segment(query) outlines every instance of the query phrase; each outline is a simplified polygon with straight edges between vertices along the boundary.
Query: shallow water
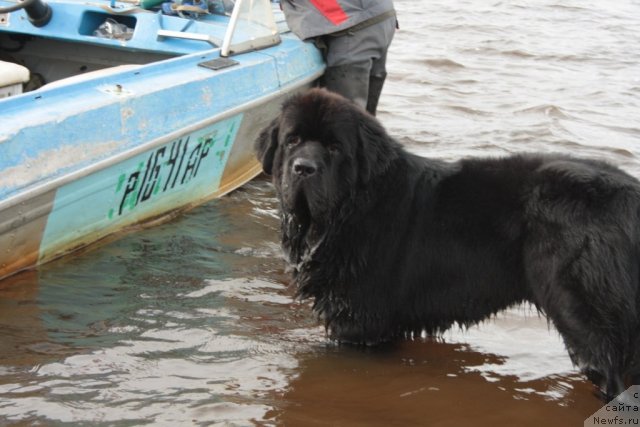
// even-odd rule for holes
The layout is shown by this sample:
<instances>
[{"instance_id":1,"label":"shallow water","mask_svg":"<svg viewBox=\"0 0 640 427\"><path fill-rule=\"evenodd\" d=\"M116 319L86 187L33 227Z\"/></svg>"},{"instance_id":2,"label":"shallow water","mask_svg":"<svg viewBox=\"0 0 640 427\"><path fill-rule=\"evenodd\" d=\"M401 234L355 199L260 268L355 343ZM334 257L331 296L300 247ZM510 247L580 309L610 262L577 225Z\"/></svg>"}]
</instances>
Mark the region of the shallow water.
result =
<instances>
[{"instance_id":1,"label":"shallow water","mask_svg":"<svg viewBox=\"0 0 640 427\"><path fill-rule=\"evenodd\" d=\"M340 348L329 343L306 302L293 302L277 241L277 204L268 181L259 179L235 193L189 212L176 220L0 282L0 425L275 425L435 425L503 425L560 426L579 425L601 406L590 385L572 366L556 331L530 307L516 307L469 331L451 331L440 338L422 338L379 349ZM390 51L388 84L381 100L379 118L411 151L451 160L467 155L500 155L523 151L562 152L609 160L640 178L640 1L495 1L395 0L401 26Z\"/></svg>"}]
</instances>

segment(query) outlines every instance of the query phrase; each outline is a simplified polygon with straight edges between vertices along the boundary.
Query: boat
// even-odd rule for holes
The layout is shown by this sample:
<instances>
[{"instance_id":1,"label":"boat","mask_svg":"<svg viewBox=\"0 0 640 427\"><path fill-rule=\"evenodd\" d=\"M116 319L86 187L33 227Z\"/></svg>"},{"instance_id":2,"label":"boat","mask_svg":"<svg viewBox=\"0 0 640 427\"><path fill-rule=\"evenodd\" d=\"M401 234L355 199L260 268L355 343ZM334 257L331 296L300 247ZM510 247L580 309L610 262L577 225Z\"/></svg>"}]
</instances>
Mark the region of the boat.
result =
<instances>
[{"instance_id":1,"label":"boat","mask_svg":"<svg viewBox=\"0 0 640 427\"><path fill-rule=\"evenodd\" d=\"M19 2L0 0L0 279L137 228L165 221L182 212L232 191L258 175L261 170L252 150L258 132L275 117L282 101L292 94L312 86L325 69L321 54L312 44L304 42L288 31L277 6L267 0L128 0L124 2L104 0L26 0Z\"/></svg>"}]
</instances>

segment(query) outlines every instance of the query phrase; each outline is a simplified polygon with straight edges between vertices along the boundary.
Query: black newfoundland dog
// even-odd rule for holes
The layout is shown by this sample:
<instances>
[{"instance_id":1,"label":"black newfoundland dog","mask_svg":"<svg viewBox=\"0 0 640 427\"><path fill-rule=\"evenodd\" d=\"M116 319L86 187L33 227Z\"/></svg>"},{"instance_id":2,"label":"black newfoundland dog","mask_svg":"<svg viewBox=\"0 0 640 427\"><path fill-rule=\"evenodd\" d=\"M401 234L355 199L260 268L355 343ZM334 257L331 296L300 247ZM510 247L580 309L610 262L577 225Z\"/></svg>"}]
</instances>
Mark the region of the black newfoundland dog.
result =
<instances>
[{"instance_id":1,"label":"black newfoundland dog","mask_svg":"<svg viewBox=\"0 0 640 427\"><path fill-rule=\"evenodd\" d=\"M457 323L469 327L512 305L529 300L552 321L563 337L571 359L611 398L625 390L625 381L640 384L639 290L640 268L640 182L609 164L564 156L520 155L502 158L473 158L450 163L412 155L388 135L376 119L346 99L321 89L315 89L287 100L280 115L261 134L255 147L265 172L271 175L281 204L282 244L300 297L314 297L314 308L325 321L331 337L343 342L374 344L423 333L439 333Z\"/></svg>"}]
</instances>

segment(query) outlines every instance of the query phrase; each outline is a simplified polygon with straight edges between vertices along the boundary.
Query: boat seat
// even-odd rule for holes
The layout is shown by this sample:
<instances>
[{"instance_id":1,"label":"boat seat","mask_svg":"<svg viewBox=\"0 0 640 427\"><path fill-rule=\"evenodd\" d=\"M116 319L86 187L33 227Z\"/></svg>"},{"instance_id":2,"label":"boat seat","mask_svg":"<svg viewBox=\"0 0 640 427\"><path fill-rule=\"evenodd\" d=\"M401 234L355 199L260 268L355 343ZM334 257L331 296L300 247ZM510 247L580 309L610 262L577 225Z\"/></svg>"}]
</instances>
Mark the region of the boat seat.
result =
<instances>
[{"instance_id":1,"label":"boat seat","mask_svg":"<svg viewBox=\"0 0 640 427\"><path fill-rule=\"evenodd\" d=\"M30 77L30 73L28 69L21 65L14 63L2 61L0 59L0 98L4 98L22 93L22 84L27 82Z\"/></svg>"}]
</instances>

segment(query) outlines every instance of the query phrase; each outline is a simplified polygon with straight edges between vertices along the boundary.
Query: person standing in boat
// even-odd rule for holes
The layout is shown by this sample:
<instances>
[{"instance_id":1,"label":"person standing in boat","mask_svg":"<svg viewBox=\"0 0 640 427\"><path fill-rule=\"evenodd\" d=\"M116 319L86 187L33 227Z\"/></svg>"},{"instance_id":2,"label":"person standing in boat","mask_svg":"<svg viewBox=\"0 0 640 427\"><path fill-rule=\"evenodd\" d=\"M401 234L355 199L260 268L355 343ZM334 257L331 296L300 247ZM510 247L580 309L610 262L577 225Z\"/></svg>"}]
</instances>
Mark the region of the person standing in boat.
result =
<instances>
[{"instance_id":1,"label":"person standing in boat","mask_svg":"<svg viewBox=\"0 0 640 427\"><path fill-rule=\"evenodd\" d=\"M374 115L387 73L386 68L387 52L397 27L396 16L392 0L281 0L281 6L290 29L303 40L312 39L323 52L327 67L320 84L330 90L338 93L352 100Z\"/></svg>"}]
</instances>

